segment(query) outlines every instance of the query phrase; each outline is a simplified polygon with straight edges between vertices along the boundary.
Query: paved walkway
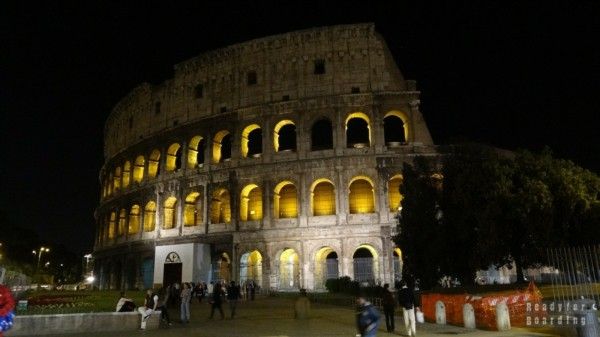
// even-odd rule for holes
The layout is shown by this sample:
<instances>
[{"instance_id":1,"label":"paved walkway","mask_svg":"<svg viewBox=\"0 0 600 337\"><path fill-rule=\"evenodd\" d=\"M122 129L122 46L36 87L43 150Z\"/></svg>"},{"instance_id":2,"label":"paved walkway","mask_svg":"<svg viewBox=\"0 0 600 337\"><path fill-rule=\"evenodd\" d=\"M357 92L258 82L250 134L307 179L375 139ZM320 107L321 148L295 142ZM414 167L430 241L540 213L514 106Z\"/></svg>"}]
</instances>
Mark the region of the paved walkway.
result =
<instances>
[{"instance_id":1,"label":"paved walkway","mask_svg":"<svg viewBox=\"0 0 600 337\"><path fill-rule=\"evenodd\" d=\"M227 337L327 337L355 337L354 312L349 308L317 304L312 305L311 320L297 320L293 318L293 300L281 298L260 298L252 302L242 302L238 304L237 316L233 319L229 319L227 302L223 307L227 318L221 321L220 316L217 312L214 319L209 320L210 306L205 303L199 304L195 301L191 306L191 321L188 325L179 323L179 311L174 309L169 310L173 324L170 328L164 329L143 331L103 332L91 332L83 334L69 334L68 337L98 337L102 336L119 337L139 336L154 337L186 336ZM467 337L488 337L496 336L501 337L524 336L554 336L548 334L538 333L520 329L504 332L497 332L465 329L451 326L441 326L427 323L417 325L417 337L448 335L463 335ZM385 322L381 328L378 337L396 336L403 335L397 332L393 334L385 332ZM396 322L399 328L403 326L398 316Z\"/></svg>"}]
</instances>

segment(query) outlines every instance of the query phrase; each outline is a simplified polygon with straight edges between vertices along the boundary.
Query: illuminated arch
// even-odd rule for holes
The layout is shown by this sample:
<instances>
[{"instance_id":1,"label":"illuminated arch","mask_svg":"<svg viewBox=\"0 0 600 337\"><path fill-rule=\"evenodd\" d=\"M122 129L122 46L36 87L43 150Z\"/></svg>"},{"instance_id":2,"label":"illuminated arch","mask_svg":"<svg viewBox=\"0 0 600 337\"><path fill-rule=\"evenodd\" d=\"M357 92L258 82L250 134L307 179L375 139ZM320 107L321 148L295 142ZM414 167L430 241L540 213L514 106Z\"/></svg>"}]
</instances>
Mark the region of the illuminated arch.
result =
<instances>
[{"instance_id":1,"label":"illuminated arch","mask_svg":"<svg viewBox=\"0 0 600 337\"><path fill-rule=\"evenodd\" d=\"M403 265L402 258L402 253L400 249L401 248L395 247L393 250L392 254L393 258L393 262L394 282L399 282L402 278L402 269Z\"/></svg>"},{"instance_id":2,"label":"illuminated arch","mask_svg":"<svg viewBox=\"0 0 600 337\"><path fill-rule=\"evenodd\" d=\"M155 178L160 172L160 158L161 154L159 150L155 149L151 152L151 153L149 157L148 164L148 176L151 178Z\"/></svg>"},{"instance_id":3,"label":"illuminated arch","mask_svg":"<svg viewBox=\"0 0 600 337\"><path fill-rule=\"evenodd\" d=\"M330 180L323 178L314 181L311 187L311 204L312 212L313 216L330 215L336 214L336 209L335 186Z\"/></svg>"},{"instance_id":4,"label":"illuminated arch","mask_svg":"<svg viewBox=\"0 0 600 337\"><path fill-rule=\"evenodd\" d=\"M145 160L144 156L139 155L134 162L133 177L134 182L139 183L143 180L144 176L145 166Z\"/></svg>"},{"instance_id":5,"label":"illuminated arch","mask_svg":"<svg viewBox=\"0 0 600 337\"><path fill-rule=\"evenodd\" d=\"M409 138L409 119L407 115L403 112L398 110L388 111L384 116L384 136L386 144L391 141L408 142ZM401 126L397 124L393 124L394 126L398 126L398 128L386 128L386 120L389 118L399 118L401 122ZM403 139L396 140L396 138L392 137L393 140L388 140L388 136L393 136L387 133L397 133L401 134Z\"/></svg>"},{"instance_id":6,"label":"illuminated arch","mask_svg":"<svg viewBox=\"0 0 600 337\"><path fill-rule=\"evenodd\" d=\"M366 244L362 244L357 248L353 254L354 280L359 282L363 282L374 283L376 277L379 273L378 259L379 255L377 251L370 245Z\"/></svg>"},{"instance_id":7,"label":"illuminated arch","mask_svg":"<svg viewBox=\"0 0 600 337\"><path fill-rule=\"evenodd\" d=\"M263 210L262 209L262 192L260 188L255 184L249 184L244 187L241 192L240 197L240 221L251 221L258 220L262 219Z\"/></svg>"},{"instance_id":8,"label":"illuminated arch","mask_svg":"<svg viewBox=\"0 0 600 337\"><path fill-rule=\"evenodd\" d=\"M163 220L163 229L168 229L175 228L177 220L176 219L176 208L177 198L171 196L165 200L163 210L164 215Z\"/></svg>"},{"instance_id":9,"label":"illuminated arch","mask_svg":"<svg viewBox=\"0 0 600 337\"><path fill-rule=\"evenodd\" d=\"M121 176L121 167L119 166L118 165L115 169L113 179L113 189L115 192L119 190L120 190Z\"/></svg>"},{"instance_id":10,"label":"illuminated arch","mask_svg":"<svg viewBox=\"0 0 600 337\"><path fill-rule=\"evenodd\" d=\"M130 183L131 171L131 163L130 161L126 161L124 164L123 168L122 177L122 186L123 188L127 188L128 187Z\"/></svg>"},{"instance_id":11,"label":"illuminated arch","mask_svg":"<svg viewBox=\"0 0 600 337\"><path fill-rule=\"evenodd\" d=\"M252 124L243 129L241 140L241 151L242 157L247 157L262 153L262 130L258 124Z\"/></svg>"},{"instance_id":12,"label":"illuminated arch","mask_svg":"<svg viewBox=\"0 0 600 337\"><path fill-rule=\"evenodd\" d=\"M202 199L199 192L192 192L186 196L185 200L184 211L184 226L196 226L202 224Z\"/></svg>"},{"instance_id":13,"label":"illuminated arch","mask_svg":"<svg viewBox=\"0 0 600 337\"><path fill-rule=\"evenodd\" d=\"M144 232L150 232L155 230L156 218L156 203L152 201L150 201L146 204L144 212Z\"/></svg>"},{"instance_id":14,"label":"illuminated arch","mask_svg":"<svg viewBox=\"0 0 600 337\"><path fill-rule=\"evenodd\" d=\"M214 191L212 196L211 205L211 213L210 215L211 223L230 223L231 221L230 194L228 190L224 188L221 188Z\"/></svg>"},{"instance_id":15,"label":"illuminated arch","mask_svg":"<svg viewBox=\"0 0 600 337\"><path fill-rule=\"evenodd\" d=\"M293 218L297 217L298 213L297 196L297 190L295 185L290 181L283 181L277 184L274 190L274 213L275 217L280 218Z\"/></svg>"},{"instance_id":16,"label":"illuminated arch","mask_svg":"<svg viewBox=\"0 0 600 337\"><path fill-rule=\"evenodd\" d=\"M110 239L114 239L115 237L116 216L116 212L112 211L110 214L108 225L108 238Z\"/></svg>"},{"instance_id":17,"label":"illuminated arch","mask_svg":"<svg viewBox=\"0 0 600 337\"><path fill-rule=\"evenodd\" d=\"M242 254L240 260L240 284L244 284L246 282L251 280L255 282L256 285L262 285L262 257L261 253L257 250L253 250L253 251Z\"/></svg>"},{"instance_id":18,"label":"illuminated arch","mask_svg":"<svg viewBox=\"0 0 600 337\"><path fill-rule=\"evenodd\" d=\"M175 171L180 169L181 167L182 160L181 159L181 145L177 143L172 143L169 147L167 151L166 164L166 171L169 172Z\"/></svg>"},{"instance_id":19,"label":"illuminated arch","mask_svg":"<svg viewBox=\"0 0 600 337\"><path fill-rule=\"evenodd\" d=\"M121 236L125 234L125 232L127 221L127 213L125 208L121 209L119 213L118 226L118 233L117 231L118 236Z\"/></svg>"},{"instance_id":20,"label":"illuminated arch","mask_svg":"<svg viewBox=\"0 0 600 337\"><path fill-rule=\"evenodd\" d=\"M188 156L187 158L188 168L194 168L200 164L204 164L204 138L200 136L193 136L188 145Z\"/></svg>"},{"instance_id":21,"label":"illuminated arch","mask_svg":"<svg viewBox=\"0 0 600 337\"><path fill-rule=\"evenodd\" d=\"M300 278L299 257L298 253L293 249L287 249L283 250L279 258L279 282L280 280L279 289L300 289Z\"/></svg>"},{"instance_id":22,"label":"illuminated arch","mask_svg":"<svg viewBox=\"0 0 600 337\"><path fill-rule=\"evenodd\" d=\"M230 132L226 130L221 130L215 134L213 141L213 163L219 163L226 159L230 159L231 153ZM229 153L225 153L224 149L225 150L229 150Z\"/></svg>"},{"instance_id":23,"label":"illuminated arch","mask_svg":"<svg viewBox=\"0 0 600 337\"><path fill-rule=\"evenodd\" d=\"M401 209L401 205L403 197L400 192L400 187L403 181L403 177L400 173L391 178L388 182L388 195L389 211L393 213L399 212Z\"/></svg>"},{"instance_id":24,"label":"illuminated arch","mask_svg":"<svg viewBox=\"0 0 600 337\"><path fill-rule=\"evenodd\" d=\"M281 120L275 125L274 132L273 142L275 151L277 152L287 150L296 151L296 132L295 123L290 120Z\"/></svg>"},{"instance_id":25,"label":"illuminated arch","mask_svg":"<svg viewBox=\"0 0 600 337\"><path fill-rule=\"evenodd\" d=\"M128 234L135 234L139 232L140 226L140 206L136 204L131 207L129 214L128 225Z\"/></svg>"},{"instance_id":26,"label":"illuminated arch","mask_svg":"<svg viewBox=\"0 0 600 337\"><path fill-rule=\"evenodd\" d=\"M375 212L374 185L371 179L365 176L357 176L352 179L349 184L349 210L350 214L358 214L373 213Z\"/></svg>"},{"instance_id":27,"label":"illuminated arch","mask_svg":"<svg viewBox=\"0 0 600 337\"><path fill-rule=\"evenodd\" d=\"M369 117L365 113L361 112L355 112L349 114L345 120L346 140L347 147L356 147L365 146L369 147L371 144L371 125Z\"/></svg>"},{"instance_id":28,"label":"illuminated arch","mask_svg":"<svg viewBox=\"0 0 600 337\"><path fill-rule=\"evenodd\" d=\"M311 128L311 151L325 150L333 148L333 127L330 118L322 117L314 122Z\"/></svg>"},{"instance_id":29,"label":"illuminated arch","mask_svg":"<svg viewBox=\"0 0 600 337\"><path fill-rule=\"evenodd\" d=\"M325 284L328 279L335 279L339 277L339 262L337 252L330 247L323 247L318 250L315 256L315 271L314 275L315 279L315 288L320 289L325 289Z\"/></svg>"}]
</instances>

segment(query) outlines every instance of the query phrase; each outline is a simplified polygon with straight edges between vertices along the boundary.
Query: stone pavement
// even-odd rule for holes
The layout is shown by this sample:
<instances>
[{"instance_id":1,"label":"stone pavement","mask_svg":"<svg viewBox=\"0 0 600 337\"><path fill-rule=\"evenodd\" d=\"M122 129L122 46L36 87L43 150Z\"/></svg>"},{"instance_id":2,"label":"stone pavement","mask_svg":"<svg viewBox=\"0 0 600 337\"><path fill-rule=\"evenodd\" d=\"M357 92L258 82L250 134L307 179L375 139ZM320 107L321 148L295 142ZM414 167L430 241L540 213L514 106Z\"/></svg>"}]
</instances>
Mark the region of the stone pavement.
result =
<instances>
[{"instance_id":1,"label":"stone pavement","mask_svg":"<svg viewBox=\"0 0 600 337\"><path fill-rule=\"evenodd\" d=\"M60 336L75 337L98 337L102 336L119 337L139 336L152 337L191 336L222 337L330 337L353 337L356 333L354 319L354 311L349 308L318 304L312 304L311 320L297 320L293 318L293 300L284 298L259 298L255 301L238 302L237 317L230 319L228 313L228 304L224 303L223 308L226 315L225 321L220 319L218 312L213 319L209 321L210 307L207 303L198 304L195 300L191 306L191 323L182 325L179 321L179 311L173 308L169 311L173 324L170 328L165 329L142 331L128 331L104 333L100 331L81 334L69 334ZM519 329L515 329L508 332L501 332L474 330L468 330L460 327L446 326L425 323L417 325L417 337L448 335L462 335L469 337L553 336L553 335ZM403 335L398 332L393 334L385 332L385 322L378 333L378 337L397 336ZM397 329L402 326L401 317L396 317Z\"/></svg>"}]
</instances>

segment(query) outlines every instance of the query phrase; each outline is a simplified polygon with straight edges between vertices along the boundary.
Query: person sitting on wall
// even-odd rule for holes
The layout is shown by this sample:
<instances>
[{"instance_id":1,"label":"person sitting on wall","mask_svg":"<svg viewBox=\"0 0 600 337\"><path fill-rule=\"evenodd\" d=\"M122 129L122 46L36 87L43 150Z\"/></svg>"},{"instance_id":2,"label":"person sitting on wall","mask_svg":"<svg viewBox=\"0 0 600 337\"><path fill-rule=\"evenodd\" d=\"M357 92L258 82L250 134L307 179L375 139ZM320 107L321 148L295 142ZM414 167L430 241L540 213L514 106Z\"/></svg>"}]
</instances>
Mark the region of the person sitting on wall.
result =
<instances>
[{"instance_id":1,"label":"person sitting on wall","mask_svg":"<svg viewBox=\"0 0 600 337\"><path fill-rule=\"evenodd\" d=\"M157 309L159 298L155 293L153 293L152 289L148 289L146 295L143 306L138 307L138 311L142 316L141 324L140 329L145 331L147 321L153 312Z\"/></svg>"},{"instance_id":2,"label":"person sitting on wall","mask_svg":"<svg viewBox=\"0 0 600 337\"><path fill-rule=\"evenodd\" d=\"M132 299L126 297L125 292L121 292L120 294L120 298L117 303L116 308L116 312L131 312L135 310L135 305Z\"/></svg>"}]
</instances>

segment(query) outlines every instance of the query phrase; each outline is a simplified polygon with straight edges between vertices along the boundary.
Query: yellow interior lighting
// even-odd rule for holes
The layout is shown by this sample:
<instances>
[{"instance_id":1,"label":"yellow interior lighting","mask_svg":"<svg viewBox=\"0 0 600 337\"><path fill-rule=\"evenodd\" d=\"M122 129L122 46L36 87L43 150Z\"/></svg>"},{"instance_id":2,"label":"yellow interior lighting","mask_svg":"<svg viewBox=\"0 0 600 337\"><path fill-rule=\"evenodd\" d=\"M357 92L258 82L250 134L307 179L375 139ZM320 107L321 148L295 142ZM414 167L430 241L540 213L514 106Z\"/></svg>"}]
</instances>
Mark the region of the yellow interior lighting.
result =
<instances>
[{"instance_id":1,"label":"yellow interior lighting","mask_svg":"<svg viewBox=\"0 0 600 337\"><path fill-rule=\"evenodd\" d=\"M181 147L179 143L174 143L169 146L169 147L167 151L166 164L166 168L167 172L171 172L176 170L176 163L178 152L178 150L179 152Z\"/></svg>"},{"instance_id":2,"label":"yellow interior lighting","mask_svg":"<svg viewBox=\"0 0 600 337\"><path fill-rule=\"evenodd\" d=\"M139 183L143 180L144 176L145 166L145 160L144 156L139 155L134 162L133 177L134 182Z\"/></svg>"},{"instance_id":3,"label":"yellow interior lighting","mask_svg":"<svg viewBox=\"0 0 600 337\"><path fill-rule=\"evenodd\" d=\"M407 114L401 111L397 110L387 112L384 116L384 119L388 117L389 116L395 116L401 119L403 123L404 127L402 131L404 132L404 138L408 143L409 139L409 134L410 130L409 123L409 119Z\"/></svg>"},{"instance_id":4,"label":"yellow interior lighting","mask_svg":"<svg viewBox=\"0 0 600 337\"><path fill-rule=\"evenodd\" d=\"M401 204L403 197L400 192L400 187L402 183L403 179L402 175L399 174L394 176L389 180L388 185L388 193L389 211L392 213L396 213L400 211Z\"/></svg>"},{"instance_id":5,"label":"yellow interior lighting","mask_svg":"<svg viewBox=\"0 0 600 337\"><path fill-rule=\"evenodd\" d=\"M130 183L131 169L131 165L130 161L126 161L123 167L122 180L122 184L123 188L127 188L128 187Z\"/></svg>"},{"instance_id":6,"label":"yellow interior lighting","mask_svg":"<svg viewBox=\"0 0 600 337\"><path fill-rule=\"evenodd\" d=\"M249 148L248 144L249 142L249 138L248 138L250 133L255 130L260 129L260 126L257 124L253 124L249 125L244 129L242 133L241 144L241 153L244 158L248 156Z\"/></svg>"},{"instance_id":7,"label":"yellow interior lighting","mask_svg":"<svg viewBox=\"0 0 600 337\"><path fill-rule=\"evenodd\" d=\"M164 203L164 217L163 228L166 229L171 229L175 227L176 221L176 206L177 200L174 196L167 198Z\"/></svg>"},{"instance_id":8,"label":"yellow interior lighting","mask_svg":"<svg viewBox=\"0 0 600 337\"><path fill-rule=\"evenodd\" d=\"M140 206L138 205L133 205L131 208L129 215L128 228L128 234L135 234L139 232L140 222Z\"/></svg>"},{"instance_id":9,"label":"yellow interior lighting","mask_svg":"<svg viewBox=\"0 0 600 337\"><path fill-rule=\"evenodd\" d=\"M115 168L115 170L113 183L114 185L113 189L116 193L116 191L120 190L121 174L121 167L119 166Z\"/></svg>"},{"instance_id":10,"label":"yellow interior lighting","mask_svg":"<svg viewBox=\"0 0 600 337\"><path fill-rule=\"evenodd\" d=\"M321 178L313 182L311 190L312 212L314 216L331 215L336 214L335 188L332 182L325 178Z\"/></svg>"},{"instance_id":11,"label":"yellow interior lighting","mask_svg":"<svg viewBox=\"0 0 600 337\"><path fill-rule=\"evenodd\" d=\"M188 168L194 168L199 164L197 161L198 153L199 149L199 145L203 138L204 137L198 136L194 136L190 141L188 145L188 156L187 158Z\"/></svg>"},{"instance_id":12,"label":"yellow interior lighting","mask_svg":"<svg viewBox=\"0 0 600 337\"><path fill-rule=\"evenodd\" d=\"M372 181L368 177L360 176L352 179L349 186L349 210L350 214L358 214L375 213L374 192Z\"/></svg>"},{"instance_id":13,"label":"yellow interior lighting","mask_svg":"<svg viewBox=\"0 0 600 337\"><path fill-rule=\"evenodd\" d=\"M108 238L110 239L114 239L115 237L115 230L116 214L115 212L111 212L108 225Z\"/></svg>"},{"instance_id":14,"label":"yellow interior lighting","mask_svg":"<svg viewBox=\"0 0 600 337\"><path fill-rule=\"evenodd\" d=\"M119 213L118 228L118 236L121 236L125 234L126 223L127 219L127 213L125 209L121 209Z\"/></svg>"},{"instance_id":15,"label":"yellow interior lighting","mask_svg":"<svg viewBox=\"0 0 600 337\"><path fill-rule=\"evenodd\" d=\"M159 171L160 151L156 149L154 149L151 153L149 157L148 168L148 174L150 178L155 178L157 175Z\"/></svg>"},{"instance_id":16,"label":"yellow interior lighting","mask_svg":"<svg viewBox=\"0 0 600 337\"><path fill-rule=\"evenodd\" d=\"M230 196L229 191L223 188L221 188L214 191L212 200L211 201L211 223L230 223L231 219Z\"/></svg>"},{"instance_id":17,"label":"yellow interior lighting","mask_svg":"<svg viewBox=\"0 0 600 337\"><path fill-rule=\"evenodd\" d=\"M275 125L274 132L273 142L275 151L278 152L279 150L279 132L282 127L286 125L295 125L294 121L288 120L281 120Z\"/></svg>"},{"instance_id":18,"label":"yellow interior lighting","mask_svg":"<svg viewBox=\"0 0 600 337\"><path fill-rule=\"evenodd\" d=\"M156 203L152 201L151 201L146 204L144 214L144 231L146 232L150 232L155 230L156 218Z\"/></svg>"},{"instance_id":19,"label":"yellow interior lighting","mask_svg":"<svg viewBox=\"0 0 600 337\"><path fill-rule=\"evenodd\" d=\"M275 188L274 192L274 214L279 218L293 218L297 217L298 213L297 198L297 190L295 186L292 182L288 181L283 181L278 184Z\"/></svg>"},{"instance_id":20,"label":"yellow interior lighting","mask_svg":"<svg viewBox=\"0 0 600 337\"><path fill-rule=\"evenodd\" d=\"M201 199L199 198L200 194L199 192L192 192L186 196L185 200L184 211L184 226L195 226L201 224L202 220L202 215L201 202L200 204Z\"/></svg>"},{"instance_id":21,"label":"yellow interior lighting","mask_svg":"<svg viewBox=\"0 0 600 337\"><path fill-rule=\"evenodd\" d=\"M213 142L213 149L212 153L213 157L213 163L218 163L221 161L222 155L221 151L222 147L222 141L225 136L229 134L229 131L225 130L220 130L215 136Z\"/></svg>"},{"instance_id":22,"label":"yellow interior lighting","mask_svg":"<svg viewBox=\"0 0 600 337\"><path fill-rule=\"evenodd\" d=\"M242 189L240 199L240 221L251 221L258 220L262 219L262 192L260 188L255 184L249 184Z\"/></svg>"}]
</instances>

